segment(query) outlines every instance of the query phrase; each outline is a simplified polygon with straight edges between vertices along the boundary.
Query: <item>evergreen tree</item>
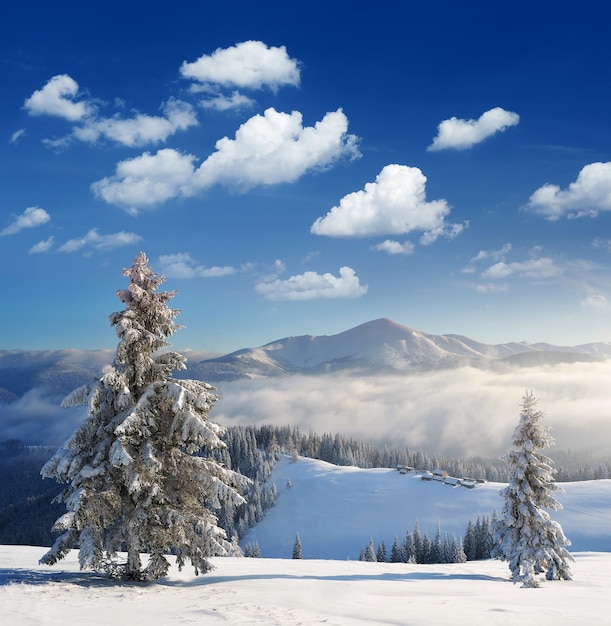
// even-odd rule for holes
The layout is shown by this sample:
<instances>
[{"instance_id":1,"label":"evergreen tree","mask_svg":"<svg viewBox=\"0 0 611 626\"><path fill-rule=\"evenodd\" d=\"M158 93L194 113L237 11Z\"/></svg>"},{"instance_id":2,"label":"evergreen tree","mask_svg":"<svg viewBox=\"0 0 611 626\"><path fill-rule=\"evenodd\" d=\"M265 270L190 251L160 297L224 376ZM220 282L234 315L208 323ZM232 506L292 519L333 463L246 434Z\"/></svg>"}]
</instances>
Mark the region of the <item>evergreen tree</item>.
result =
<instances>
[{"instance_id":1,"label":"evergreen tree","mask_svg":"<svg viewBox=\"0 0 611 626\"><path fill-rule=\"evenodd\" d=\"M391 562L393 563L402 562L402 552L397 535L395 537L391 550Z\"/></svg>"},{"instance_id":2,"label":"evergreen tree","mask_svg":"<svg viewBox=\"0 0 611 626\"><path fill-rule=\"evenodd\" d=\"M254 543L250 543L245 546L244 553L244 557L257 558L261 558L260 550L258 542L255 541Z\"/></svg>"},{"instance_id":3,"label":"evergreen tree","mask_svg":"<svg viewBox=\"0 0 611 626\"><path fill-rule=\"evenodd\" d=\"M57 498L65 503L69 511L57 520L54 528L62 533L40 562L52 565L65 556L69 549L78 546L80 566L135 580L152 580L165 576L170 565L164 555L172 550L180 569L188 558L197 573L212 569L207 557L231 553L231 547L213 512L226 500L237 506L245 501L238 491L248 480L223 466L210 454L224 445L219 437L224 429L210 420L207 415L219 397L211 385L198 381L171 378L172 371L186 369L184 356L164 349L170 345L166 340L179 328L174 321L179 312L166 306L175 293L157 291L164 279L149 268L147 257L141 252L124 274L130 280L128 288L116 292L126 309L109 316L120 340L112 367L97 383L79 388L64 400L64 406L88 404L90 415L42 469L43 476L69 484ZM117 563L117 551L127 551L127 563ZM148 564L144 568L139 555L148 551Z\"/></svg>"},{"instance_id":4,"label":"evergreen tree","mask_svg":"<svg viewBox=\"0 0 611 626\"><path fill-rule=\"evenodd\" d=\"M429 560L430 563L443 563L445 560L445 555L443 547L442 537L440 524L438 523L435 536L432 542Z\"/></svg>"},{"instance_id":5,"label":"evergreen tree","mask_svg":"<svg viewBox=\"0 0 611 626\"><path fill-rule=\"evenodd\" d=\"M413 543L412 554L410 555L415 563L423 563L423 543L418 520L416 520L414 530L411 536Z\"/></svg>"},{"instance_id":6,"label":"evergreen tree","mask_svg":"<svg viewBox=\"0 0 611 626\"><path fill-rule=\"evenodd\" d=\"M476 544L476 537L475 528L473 522L469 519L466 529L463 541L463 547L467 560L476 560L477 547Z\"/></svg>"},{"instance_id":7,"label":"evergreen tree","mask_svg":"<svg viewBox=\"0 0 611 626\"><path fill-rule=\"evenodd\" d=\"M446 533L444 538L443 549L443 562L448 563L453 563L453 557L454 557L452 545L448 533Z\"/></svg>"},{"instance_id":8,"label":"evergreen tree","mask_svg":"<svg viewBox=\"0 0 611 626\"><path fill-rule=\"evenodd\" d=\"M520 581L525 588L538 586L534 575L546 571L547 579L572 579L568 562L574 560L566 548L570 543L557 522L552 521L546 509L556 510L562 507L552 494L561 490L554 481L555 470L551 466L552 461L539 451L555 442L547 430L540 422L544 414L537 407L537 402L532 393L527 392L523 399L520 421L513 434L513 448L506 457L510 473L509 485L499 493L505 500L501 517L494 525L496 545L492 555L508 562L514 584Z\"/></svg>"},{"instance_id":9,"label":"evergreen tree","mask_svg":"<svg viewBox=\"0 0 611 626\"><path fill-rule=\"evenodd\" d=\"M387 557L385 543L383 539L382 539L378 546L378 548L376 554L376 558L378 562L385 562L387 561Z\"/></svg>"},{"instance_id":10,"label":"evergreen tree","mask_svg":"<svg viewBox=\"0 0 611 626\"><path fill-rule=\"evenodd\" d=\"M409 563L417 563L417 556L416 549L414 541L414 535L407 530L403 546L402 562ZM416 527L418 530L418 537L419 535L419 530L417 526Z\"/></svg>"},{"instance_id":11,"label":"evergreen tree","mask_svg":"<svg viewBox=\"0 0 611 626\"><path fill-rule=\"evenodd\" d=\"M490 518L486 516L484 516L481 521L480 532L478 539L478 559L486 559L490 558L492 550L494 546L494 539L491 531Z\"/></svg>"},{"instance_id":12,"label":"evergreen tree","mask_svg":"<svg viewBox=\"0 0 611 626\"><path fill-rule=\"evenodd\" d=\"M451 563L463 563L467 561L467 558L463 548L462 540L454 538L452 544L452 552Z\"/></svg>"},{"instance_id":13,"label":"evergreen tree","mask_svg":"<svg viewBox=\"0 0 611 626\"><path fill-rule=\"evenodd\" d=\"M422 543L422 550L421 557L419 563L433 563L432 559L432 543L428 535L428 531L425 531L423 536Z\"/></svg>"},{"instance_id":14,"label":"evergreen tree","mask_svg":"<svg viewBox=\"0 0 611 626\"><path fill-rule=\"evenodd\" d=\"M296 535L293 548L292 558L295 559L301 559L303 558L302 551L302 546L299 533L296 533Z\"/></svg>"},{"instance_id":15,"label":"evergreen tree","mask_svg":"<svg viewBox=\"0 0 611 626\"><path fill-rule=\"evenodd\" d=\"M376 552L374 544L373 539L371 539L365 550L364 556L364 560L370 562L376 562L377 560Z\"/></svg>"}]
</instances>

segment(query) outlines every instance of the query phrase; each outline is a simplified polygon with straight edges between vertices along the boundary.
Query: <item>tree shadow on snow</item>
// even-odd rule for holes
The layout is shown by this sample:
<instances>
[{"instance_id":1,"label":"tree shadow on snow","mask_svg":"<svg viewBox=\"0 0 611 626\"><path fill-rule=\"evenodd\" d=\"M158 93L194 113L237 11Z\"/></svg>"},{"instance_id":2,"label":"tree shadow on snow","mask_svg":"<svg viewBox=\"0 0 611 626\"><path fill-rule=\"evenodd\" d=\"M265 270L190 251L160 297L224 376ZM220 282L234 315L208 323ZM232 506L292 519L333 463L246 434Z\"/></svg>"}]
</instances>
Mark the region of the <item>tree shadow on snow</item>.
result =
<instances>
[{"instance_id":1,"label":"tree shadow on snow","mask_svg":"<svg viewBox=\"0 0 611 626\"><path fill-rule=\"evenodd\" d=\"M141 582L125 581L106 577L105 575L90 571L78 572L56 571L37 571L21 568L0 568L0 587L12 584L38 585L55 584L68 584L83 587L139 587L157 585L176 588L183 587L202 586L252 580L308 580L350 582L407 582L441 580L499 581L506 582L506 578L480 574L424 572L365 574L319 575L306 574L302 575L294 574L276 573L233 575L226 576L206 574L185 580L165 578L150 582Z\"/></svg>"},{"instance_id":2,"label":"tree shadow on snow","mask_svg":"<svg viewBox=\"0 0 611 626\"><path fill-rule=\"evenodd\" d=\"M141 587L150 583L144 583L125 581L109 578L104 575L92 571L80 572L52 571L37 571L20 568L0 568L0 586L5 586L10 584L43 585L55 583L64 584L70 584L85 587L97 586L100 587L119 587L132 586Z\"/></svg>"},{"instance_id":3,"label":"tree shadow on snow","mask_svg":"<svg viewBox=\"0 0 611 626\"><path fill-rule=\"evenodd\" d=\"M431 572L410 572L410 573L358 574L332 575L305 575L278 573L237 575L225 576L204 575L188 581L162 579L156 582L163 586L175 587L205 585L252 580L307 580L353 582L405 582L425 580L441 580L445 581L458 580L483 581L499 581L506 582L506 578L481 574L451 574Z\"/></svg>"}]
</instances>

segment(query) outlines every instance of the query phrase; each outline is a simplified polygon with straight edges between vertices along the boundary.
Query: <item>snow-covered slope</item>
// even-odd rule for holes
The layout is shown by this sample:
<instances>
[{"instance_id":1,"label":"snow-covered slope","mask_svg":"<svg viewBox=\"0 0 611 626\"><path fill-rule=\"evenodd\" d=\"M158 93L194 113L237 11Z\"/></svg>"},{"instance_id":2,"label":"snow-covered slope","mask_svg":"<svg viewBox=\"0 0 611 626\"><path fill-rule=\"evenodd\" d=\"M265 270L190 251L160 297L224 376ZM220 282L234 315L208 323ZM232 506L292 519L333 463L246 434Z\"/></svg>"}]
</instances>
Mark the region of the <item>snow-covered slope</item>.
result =
<instances>
[{"instance_id":1,"label":"snow-covered slope","mask_svg":"<svg viewBox=\"0 0 611 626\"><path fill-rule=\"evenodd\" d=\"M270 376L289 373L321 373L341 370L374 371L394 371L448 367L464 364L491 366L500 361L534 353L539 363L581 360L586 361L604 359L611 356L611 344L602 342L575 347L553 346L549 344L531 344L523 342L489 345L458 335L432 335L408 327L386 318L371 321L335 335L327 336L304 335L276 340L260 347L243 349L218 358L190 365L191 371L211 380L229 378Z\"/></svg>"},{"instance_id":2,"label":"snow-covered slope","mask_svg":"<svg viewBox=\"0 0 611 626\"><path fill-rule=\"evenodd\" d=\"M304 558L333 559L356 559L371 537L377 545L382 538L389 550L396 534L402 540L407 530L412 531L417 520L422 532L427 531L432 539L439 523L443 532L462 537L469 519L475 522L478 515L489 515L502 509L503 501L498 494L503 485L496 483L478 484L475 488L453 487L436 482L423 481L418 473L403 474L391 469L362 469L336 466L317 460L301 458L294 464L285 458L276 465L271 478L279 493L275 506L268 511L263 521L249 531L242 543L258 542L262 557L291 558L296 532L300 535ZM552 514L552 518L560 523L572 544L571 550L611 551L611 532L608 521L611 517L611 480L562 483L566 493L556 496L565 508Z\"/></svg>"}]
</instances>

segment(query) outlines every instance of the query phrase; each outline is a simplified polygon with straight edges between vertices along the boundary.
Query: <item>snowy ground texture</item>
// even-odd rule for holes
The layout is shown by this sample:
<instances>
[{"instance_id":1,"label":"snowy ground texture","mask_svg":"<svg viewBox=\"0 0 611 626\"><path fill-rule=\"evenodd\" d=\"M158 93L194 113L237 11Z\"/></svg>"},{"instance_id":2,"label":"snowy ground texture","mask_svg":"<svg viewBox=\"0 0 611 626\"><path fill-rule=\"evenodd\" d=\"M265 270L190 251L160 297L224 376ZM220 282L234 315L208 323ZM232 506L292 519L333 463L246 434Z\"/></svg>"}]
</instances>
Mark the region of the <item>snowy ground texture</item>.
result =
<instances>
[{"instance_id":1,"label":"snowy ground texture","mask_svg":"<svg viewBox=\"0 0 611 626\"><path fill-rule=\"evenodd\" d=\"M567 492L558 496L565 508L552 514L562 525L575 550L574 581L542 581L539 589L524 589L511 584L507 564L492 560L443 565L420 565L358 562L356 558L369 539L384 540L389 550L396 533L401 537L418 520L421 530L433 535L439 521L443 532L462 536L467 522L501 509L500 484L485 484L471 489L421 481L416 474L402 475L394 470L365 470L333 466L321 461L300 458L295 464L285 458L277 464L272 477L280 493L276 505L242 542L257 541L263 558L216 558L214 572L196 578L189 566L180 572L173 566L168 577L150 584L128 584L107 580L94 573L79 571L76 551L53 567L37 565L46 548L0 545L0 622L1 626L128 625L168 626L181 624L282 625L292 626L316 624L340 625L471 626L587 625L611 623L611 480L562 484ZM301 537L304 560L290 559L296 531Z\"/></svg>"},{"instance_id":2,"label":"snowy ground texture","mask_svg":"<svg viewBox=\"0 0 611 626\"><path fill-rule=\"evenodd\" d=\"M9 626L46 626L86 624L90 626L212 624L237 625L284 625L291 626L317 624L349 626L355 625L471 626L588 625L609 623L611 571L611 553L576 553L573 581L544 582L539 589L523 589L509 582L507 566L497 561L482 561L456 565L417 565L361 562L355 561L225 558L214 559L217 569L209 575L197 577L187 567L180 574L174 566L168 577L156 583L142 584L121 584L103 579L93 573L79 572L75 552L53 569L36 565L43 549L34 547L0 546L0 622Z\"/></svg>"},{"instance_id":3,"label":"snowy ground texture","mask_svg":"<svg viewBox=\"0 0 611 626\"><path fill-rule=\"evenodd\" d=\"M478 484L476 488L453 487L437 482L422 481L419 473L402 474L392 469L361 469L353 467L340 467L318 460L301 458L295 463L284 457L274 468L270 481L276 485L279 494L275 506L268 511L263 521L249 532L242 543L258 542L262 558L291 558L296 532L300 535L304 559L358 559L360 551L372 538L376 545L383 539L389 554L395 535L403 539L407 530L412 531L417 520L422 533L427 532L432 540L439 522L443 534L463 536L469 519L474 523L478 515L492 515L495 509L500 513L504 502L498 492L506 485L499 483ZM598 551L611 552L611 479L558 484L566 491L555 496L564 508L550 513L553 519L559 522L572 543L571 551Z\"/></svg>"}]
</instances>

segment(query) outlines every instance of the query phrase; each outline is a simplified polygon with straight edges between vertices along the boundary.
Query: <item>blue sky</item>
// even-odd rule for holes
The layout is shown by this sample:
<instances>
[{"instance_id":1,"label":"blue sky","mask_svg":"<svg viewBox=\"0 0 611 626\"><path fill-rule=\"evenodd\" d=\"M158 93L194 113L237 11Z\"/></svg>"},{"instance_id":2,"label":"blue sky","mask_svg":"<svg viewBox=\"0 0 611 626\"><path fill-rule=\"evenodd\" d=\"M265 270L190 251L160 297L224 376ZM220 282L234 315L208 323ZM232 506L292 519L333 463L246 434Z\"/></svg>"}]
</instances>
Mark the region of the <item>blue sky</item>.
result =
<instances>
[{"instance_id":1,"label":"blue sky","mask_svg":"<svg viewBox=\"0 0 611 626\"><path fill-rule=\"evenodd\" d=\"M165 6L110 0L102 8L82 3L33 3L6 8L0 31L1 128L0 263L3 289L0 343L1 349L106 348L117 344L107 316L122 306L114 294L127 283L121 272L141 249L166 279L165 287L180 292L173 301L186 328L173 338L176 347L224 353L291 335L335 333L382 316L430 333L457 333L490 343L521 340L569 344L611 339L611 242L610 9L607 2L489 2L378 2L374 5L311 1L291 2L175 3Z\"/></svg>"}]
</instances>

